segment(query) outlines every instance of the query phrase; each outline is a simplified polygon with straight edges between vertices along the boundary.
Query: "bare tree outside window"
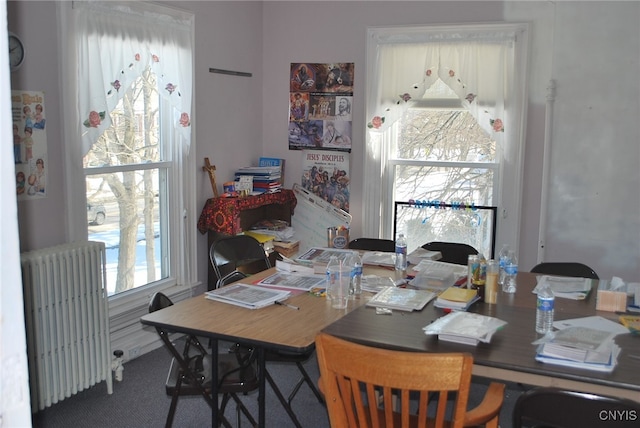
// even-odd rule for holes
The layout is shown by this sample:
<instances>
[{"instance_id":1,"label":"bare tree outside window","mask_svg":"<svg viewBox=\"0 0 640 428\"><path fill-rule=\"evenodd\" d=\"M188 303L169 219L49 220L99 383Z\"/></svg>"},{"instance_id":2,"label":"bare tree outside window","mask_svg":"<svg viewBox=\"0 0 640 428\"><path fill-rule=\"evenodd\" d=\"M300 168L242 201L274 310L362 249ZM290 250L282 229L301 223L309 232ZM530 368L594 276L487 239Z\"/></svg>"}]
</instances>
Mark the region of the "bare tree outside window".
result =
<instances>
[{"instance_id":1,"label":"bare tree outside window","mask_svg":"<svg viewBox=\"0 0 640 428\"><path fill-rule=\"evenodd\" d=\"M161 275L160 214L160 200L164 195L160 185L167 166L162 163L162 151L160 135L160 102L154 75L148 68L126 91L118 106L111 112L112 126L102 134L84 159L88 204L105 206L106 220L102 225L88 223L89 239L106 241L108 270L113 278L107 283L116 287L109 294L122 292L159 280Z\"/></svg>"},{"instance_id":2,"label":"bare tree outside window","mask_svg":"<svg viewBox=\"0 0 640 428\"><path fill-rule=\"evenodd\" d=\"M428 102L421 102L408 109L395 125L395 147L391 154L390 164L393 176L394 201L407 202L411 200L434 204L439 203L484 206L493 205L497 170L496 144L478 124L473 116L462 108L438 108L428 107ZM458 210L430 208L417 213L413 210L400 210L396 219L396 231L404 231L409 238L409 251L427 242L436 240L468 243L488 254L490 243L486 236L492 231L485 228L487 220L472 210Z\"/></svg>"}]
</instances>

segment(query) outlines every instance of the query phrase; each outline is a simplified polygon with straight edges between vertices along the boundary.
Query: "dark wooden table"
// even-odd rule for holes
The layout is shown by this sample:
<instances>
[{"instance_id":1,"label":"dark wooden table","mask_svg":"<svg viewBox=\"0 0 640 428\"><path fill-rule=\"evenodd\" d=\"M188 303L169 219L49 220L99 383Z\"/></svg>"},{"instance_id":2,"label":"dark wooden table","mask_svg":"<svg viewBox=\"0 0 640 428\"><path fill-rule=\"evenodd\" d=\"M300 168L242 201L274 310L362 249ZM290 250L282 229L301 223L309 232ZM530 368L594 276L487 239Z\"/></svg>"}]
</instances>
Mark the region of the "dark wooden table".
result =
<instances>
[{"instance_id":1,"label":"dark wooden table","mask_svg":"<svg viewBox=\"0 0 640 428\"><path fill-rule=\"evenodd\" d=\"M629 357L640 354L640 337L622 333L616 337L617 344L622 348L617 366L612 373L608 373L550 365L535 361L535 346L530 343L541 336L535 332L535 313L536 295L532 293L535 283L535 275L530 273L518 273L518 293L510 294L499 292L497 304L476 303L472 306L471 311L499 318L509 323L505 327L494 334L491 343L474 346L438 341L437 337L425 335L422 328L444 314L430 302L421 312L406 312L394 311L392 315L377 315L374 308L361 306L322 330L327 333L349 340L371 346L392 349L425 352L470 352L474 357L474 374L489 378L540 386L554 386L581 391L630 398L640 402L640 360ZM594 288L586 300L580 301L559 298L555 299L555 321L597 315L617 321L617 314L595 310L596 293Z\"/></svg>"}]
</instances>

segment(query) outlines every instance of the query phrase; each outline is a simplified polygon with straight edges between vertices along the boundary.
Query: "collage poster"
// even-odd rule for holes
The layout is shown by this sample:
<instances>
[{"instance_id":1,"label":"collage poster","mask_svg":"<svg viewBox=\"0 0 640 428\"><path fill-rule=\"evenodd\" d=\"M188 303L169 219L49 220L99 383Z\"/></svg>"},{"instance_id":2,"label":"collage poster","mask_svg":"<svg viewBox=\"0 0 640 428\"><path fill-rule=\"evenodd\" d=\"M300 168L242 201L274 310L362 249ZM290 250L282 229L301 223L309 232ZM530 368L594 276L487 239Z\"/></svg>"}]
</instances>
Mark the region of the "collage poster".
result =
<instances>
[{"instance_id":1,"label":"collage poster","mask_svg":"<svg viewBox=\"0 0 640 428\"><path fill-rule=\"evenodd\" d=\"M12 96L13 147L16 178L17 200L26 200L42 198L46 197L47 157L47 141L45 129L46 120L45 115L44 93L40 91L13 90Z\"/></svg>"},{"instance_id":2,"label":"collage poster","mask_svg":"<svg viewBox=\"0 0 640 428\"><path fill-rule=\"evenodd\" d=\"M290 68L289 115L289 124L288 137L290 150L318 149L347 152L351 152L354 67L354 63L329 63L325 64L311 63L292 63Z\"/></svg>"},{"instance_id":3,"label":"collage poster","mask_svg":"<svg viewBox=\"0 0 640 428\"><path fill-rule=\"evenodd\" d=\"M349 184L350 180L349 169L349 154L343 152L311 150L305 150L303 153L302 177L301 182L302 187L342 210L349 212Z\"/></svg>"}]
</instances>

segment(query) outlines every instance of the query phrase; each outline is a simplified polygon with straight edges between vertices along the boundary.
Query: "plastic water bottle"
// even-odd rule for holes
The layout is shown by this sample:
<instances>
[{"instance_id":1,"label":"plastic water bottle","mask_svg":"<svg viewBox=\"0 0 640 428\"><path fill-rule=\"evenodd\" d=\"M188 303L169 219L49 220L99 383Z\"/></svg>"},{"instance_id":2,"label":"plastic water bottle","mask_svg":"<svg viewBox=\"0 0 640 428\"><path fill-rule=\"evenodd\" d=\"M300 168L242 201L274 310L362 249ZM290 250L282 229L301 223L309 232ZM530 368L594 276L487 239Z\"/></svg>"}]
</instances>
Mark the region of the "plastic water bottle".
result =
<instances>
[{"instance_id":1,"label":"plastic water bottle","mask_svg":"<svg viewBox=\"0 0 640 428\"><path fill-rule=\"evenodd\" d=\"M325 292L326 296L329 301L331 300L331 286L335 283L336 277L335 278L336 272L339 274L341 266L341 261L334 255L332 255L327 265L326 272L326 288Z\"/></svg>"},{"instance_id":2,"label":"plastic water bottle","mask_svg":"<svg viewBox=\"0 0 640 428\"><path fill-rule=\"evenodd\" d=\"M537 333L545 334L552 330L554 318L554 308L555 298L553 293L548 284L544 284L542 288L538 291L537 296L536 324L535 328Z\"/></svg>"},{"instance_id":3,"label":"plastic water bottle","mask_svg":"<svg viewBox=\"0 0 640 428\"><path fill-rule=\"evenodd\" d=\"M517 288L517 283L518 263L517 258L514 252L510 250L509 255L509 260L505 266L505 277L503 282L502 287L503 292L510 293L515 293Z\"/></svg>"},{"instance_id":4,"label":"plastic water bottle","mask_svg":"<svg viewBox=\"0 0 640 428\"><path fill-rule=\"evenodd\" d=\"M395 270L402 272L406 271L407 265L407 243L404 234L400 233L395 243Z\"/></svg>"},{"instance_id":5,"label":"plastic water bottle","mask_svg":"<svg viewBox=\"0 0 640 428\"><path fill-rule=\"evenodd\" d=\"M509 244L504 244L501 249L498 256L499 266L499 271L498 284L503 285L505 278L505 268L509 261Z\"/></svg>"},{"instance_id":6,"label":"plastic water bottle","mask_svg":"<svg viewBox=\"0 0 640 428\"><path fill-rule=\"evenodd\" d=\"M348 258L346 263L350 266L351 270L351 274L349 290L349 294L354 295L360 295L362 292L361 284L362 280L363 269L362 260L358 251L353 251Z\"/></svg>"}]
</instances>

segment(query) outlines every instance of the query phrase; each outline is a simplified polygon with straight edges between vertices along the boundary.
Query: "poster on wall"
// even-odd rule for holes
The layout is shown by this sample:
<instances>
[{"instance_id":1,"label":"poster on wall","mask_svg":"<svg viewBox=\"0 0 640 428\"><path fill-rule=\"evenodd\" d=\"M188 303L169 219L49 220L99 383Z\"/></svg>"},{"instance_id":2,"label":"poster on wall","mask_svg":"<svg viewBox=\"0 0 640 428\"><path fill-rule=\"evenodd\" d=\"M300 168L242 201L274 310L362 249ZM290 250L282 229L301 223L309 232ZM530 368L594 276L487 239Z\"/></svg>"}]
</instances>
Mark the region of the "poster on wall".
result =
<instances>
[{"instance_id":1,"label":"poster on wall","mask_svg":"<svg viewBox=\"0 0 640 428\"><path fill-rule=\"evenodd\" d=\"M301 186L324 200L349 213L349 184L350 180L349 169L349 154L344 152L309 150L303 150L303 158Z\"/></svg>"},{"instance_id":2,"label":"poster on wall","mask_svg":"<svg viewBox=\"0 0 640 428\"><path fill-rule=\"evenodd\" d=\"M290 150L316 149L351 152L352 130L352 115L354 63L292 63L290 69L289 116L289 126L288 137Z\"/></svg>"},{"instance_id":3,"label":"poster on wall","mask_svg":"<svg viewBox=\"0 0 640 428\"><path fill-rule=\"evenodd\" d=\"M42 198L46 197L47 157L47 143L45 126L46 122L45 113L44 92L38 91L14 90L12 94L13 147L16 178L16 190L18 200L26 200Z\"/></svg>"}]
</instances>

